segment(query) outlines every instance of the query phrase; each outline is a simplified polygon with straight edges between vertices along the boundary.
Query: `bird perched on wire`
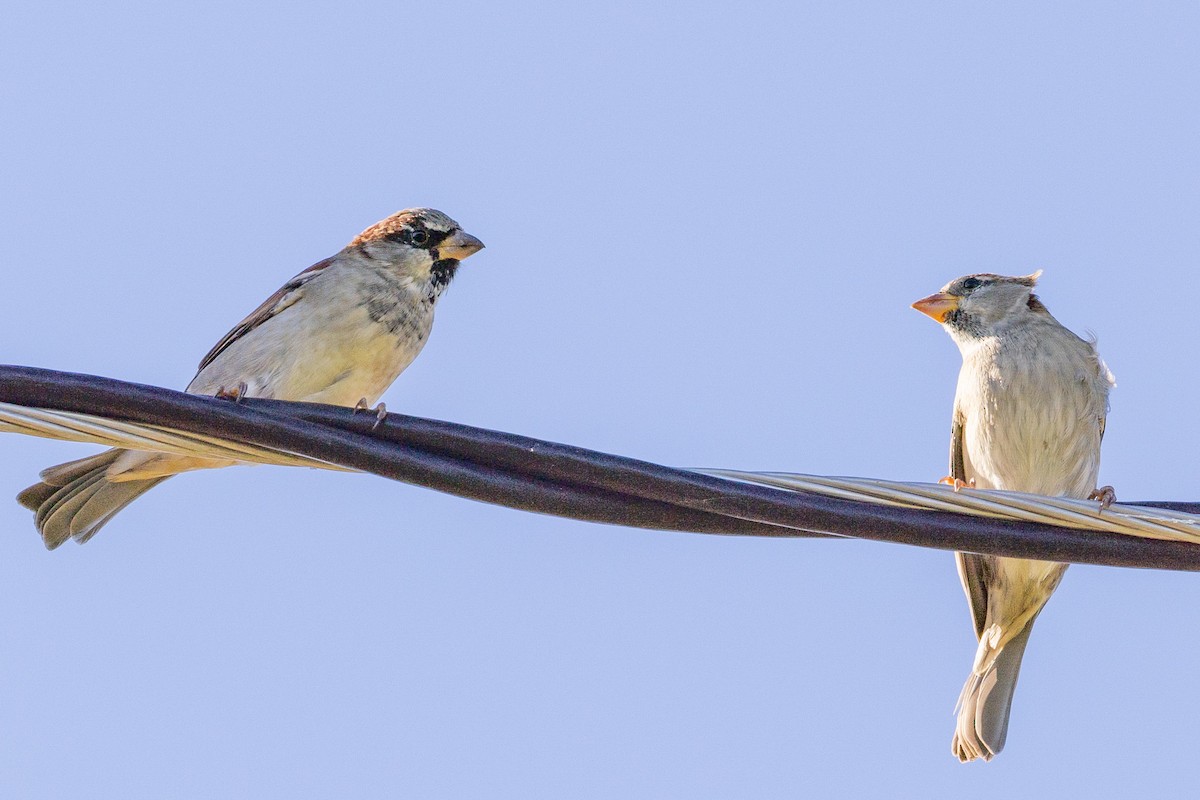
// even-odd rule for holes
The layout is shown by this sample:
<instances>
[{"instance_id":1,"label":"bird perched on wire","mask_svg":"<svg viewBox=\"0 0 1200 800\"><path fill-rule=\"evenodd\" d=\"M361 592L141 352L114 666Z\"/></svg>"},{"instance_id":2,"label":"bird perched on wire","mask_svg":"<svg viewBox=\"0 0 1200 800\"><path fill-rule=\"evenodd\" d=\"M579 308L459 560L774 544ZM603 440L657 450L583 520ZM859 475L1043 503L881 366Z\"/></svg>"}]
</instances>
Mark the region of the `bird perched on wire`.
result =
<instances>
[{"instance_id":1,"label":"bird perched on wire","mask_svg":"<svg viewBox=\"0 0 1200 800\"><path fill-rule=\"evenodd\" d=\"M1033 292L1040 271L1029 276L969 275L951 282L939 292L914 303L912 307L940 322L960 349L963 361L953 407L949 481L957 488L1001 489L1078 498L1098 498L1105 508L1115 499L1111 486L1097 489L1101 442L1105 427L1108 393L1114 381L1092 342L1082 339L1057 322ZM959 698L952 750L961 761L993 758L1005 745L1010 710L1022 657L1034 622L1064 574L1067 564L956 552L956 560L979 642L972 670Z\"/></svg>"},{"instance_id":2,"label":"bird perched on wire","mask_svg":"<svg viewBox=\"0 0 1200 800\"><path fill-rule=\"evenodd\" d=\"M401 211L367 228L338 253L317 263L295 276L224 336L200 362L198 372L185 391L231 398L258 397L368 408L418 355L431 332L436 302L455 275L461 261L485 246L442 212L424 207ZM17 501L35 512L35 523L49 549L71 538L84 543L125 506L172 475L195 469L227 466L237 462L160 453L114 449L89 457L42 470L41 482L22 491ZM377 410L381 418L386 412L381 403Z\"/></svg>"}]
</instances>

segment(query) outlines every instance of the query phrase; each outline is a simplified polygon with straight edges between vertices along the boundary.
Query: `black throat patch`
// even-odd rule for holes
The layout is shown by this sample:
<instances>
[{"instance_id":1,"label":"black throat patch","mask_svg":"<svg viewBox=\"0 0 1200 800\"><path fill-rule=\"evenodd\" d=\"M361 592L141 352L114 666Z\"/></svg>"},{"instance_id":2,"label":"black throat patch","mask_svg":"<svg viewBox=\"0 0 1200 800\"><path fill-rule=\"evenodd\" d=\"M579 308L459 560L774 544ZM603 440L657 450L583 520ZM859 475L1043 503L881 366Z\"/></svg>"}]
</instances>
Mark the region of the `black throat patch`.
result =
<instances>
[{"instance_id":1,"label":"black throat patch","mask_svg":"<svg viewBox=\"0 0 1200 800\"><path fill-rule=\"evenodd\" d=\"M434 297L438 296L453 279L461 261L454 259L439 259L432 264L430 272L430 284Z\"/></svg>"},{"instance_id":2,"label":"black throat patch","mask_svg":"<svg viewBox=\"0 0 1200 800\"><path fill-rule=\"evenodd\" d=\"M945 325L973 338L980 338L984 335L984 331L978 320L964 312L961 308L956 308L947 315L944 321Z\"/></svg>"}]
</instances>

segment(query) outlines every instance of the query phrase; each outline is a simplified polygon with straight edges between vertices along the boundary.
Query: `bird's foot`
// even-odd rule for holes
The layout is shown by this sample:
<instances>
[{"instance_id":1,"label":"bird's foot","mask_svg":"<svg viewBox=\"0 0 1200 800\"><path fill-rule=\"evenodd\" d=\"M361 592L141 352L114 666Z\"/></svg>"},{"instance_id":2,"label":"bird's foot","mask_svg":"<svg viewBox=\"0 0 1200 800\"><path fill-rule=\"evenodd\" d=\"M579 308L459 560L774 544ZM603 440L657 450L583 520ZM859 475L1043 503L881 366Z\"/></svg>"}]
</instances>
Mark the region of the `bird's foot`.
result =
<instances>
[{"instance_id":1,"label":"bird's foot","mask_svg":"<svg viewBox=\"0 0 1200 800\"><path fill-rule=\"evenodd\" d=\"M357 413L361 411L374 411L376 415L376 420L371 429L376 430L382 422L386 419L388 413L385 405L382 401L373 409L370 408L365 398L361 398L354 407L353 412Z\"/></svg>"},{"instance_id":2,"label":"bird's foot","mask_svg":"<svg viewBox=\"0 0 1200 800\"><path fill-rule=\"evenodd\" d=\"M1093 490L1089 495L1087 499L1092 500L1097 500L1101 503L1099 510L1102 511L1112 506L1116 501L1115 489L1110 484Z\"/></svg>"},{"instance_id":3,"label":"bird's foot","mask_svg":"<svg viewBox=\"0 0 1200 800\"><path fill-rule=\"evenodd\" d=\"M940 479L937 483L952 486L954 491L957 492L964 488L976 488L976 480L973 478L968 481L964 481L958 478L947 476Z\"/></svg>"},{"instance_id":4,"label":"bird's foot","mask_svg":"<svg viewBox=\"0 0 1200 800\"><path fill-rule=\"evenodd\" d=\"M231 400L236 403L240 403L245 396L248 390L248 386L246 382L239 382L236 386L231 389L221 386L215 394L215 397L220 399Z\"/></svg>"}]
</instances>

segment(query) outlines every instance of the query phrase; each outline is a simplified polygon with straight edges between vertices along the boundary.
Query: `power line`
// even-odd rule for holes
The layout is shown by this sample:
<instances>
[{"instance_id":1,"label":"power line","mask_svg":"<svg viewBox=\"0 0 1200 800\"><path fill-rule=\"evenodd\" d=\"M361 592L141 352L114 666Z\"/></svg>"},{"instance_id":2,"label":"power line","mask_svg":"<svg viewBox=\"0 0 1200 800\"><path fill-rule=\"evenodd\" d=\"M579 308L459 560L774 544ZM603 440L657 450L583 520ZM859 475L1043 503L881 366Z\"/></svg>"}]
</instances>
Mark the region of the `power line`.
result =
<instances>
[{"instance_id":1,"label":"power line","mask_svg":"<svg viewBox=\"0 0 1200 800\"><path fill-rule=\"evenodd\" d=\"M40 409L63 420L56 431L29 429L45 422L10 423L9 430L108 443L176 432L184 445L201 452L207 440L235 444L262 461L304 459L322 466L367 472L446 493L516 509L581 520L660 530L748 536L799 537L826 536L859 538L936 548L1059 561L1195 571L1200 569L1200 547L1190 543L1090 529L896 506L738 481L518 435L392 413L375 428L375 416L333 406L249 399L239 403L100 377L18 366L0 366L0 402L18 409ZM1124 504L1200 514L1200 503L1148 502ZM78 422L84 416L115 425L105 439Z\"/></svg>"}]
</instances>

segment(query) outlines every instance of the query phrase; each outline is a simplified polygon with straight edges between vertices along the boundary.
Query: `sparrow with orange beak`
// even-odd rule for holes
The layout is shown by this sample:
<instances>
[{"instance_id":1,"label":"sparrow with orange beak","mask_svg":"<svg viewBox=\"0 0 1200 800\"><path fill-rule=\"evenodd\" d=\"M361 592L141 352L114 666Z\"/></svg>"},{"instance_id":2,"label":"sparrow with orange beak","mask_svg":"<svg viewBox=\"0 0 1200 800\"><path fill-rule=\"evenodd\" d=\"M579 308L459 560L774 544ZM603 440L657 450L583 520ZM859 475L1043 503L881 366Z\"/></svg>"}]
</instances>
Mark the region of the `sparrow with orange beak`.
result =
<instances>
[{"instance_id":1,"label":"sparrow with orange beak","mask_svg":"<svg viewBox=\"0 0 1200 800\"><path fill-rule=\"evenodd\" d=\"M1099 497L1106 506L1114 500L1111 487L1096 488L1112 376L1092 344L1064 328L1032 292L1040 272L1027 276L969 275L951 282L939 292L917 301L912 307L941 323L959 348L963 360L954 401L949 479L957 488L965 485L1079 498ZM1005 744L1011 705L1022 658L1033 623L1066 571L1067 564L956 552L958 569L979 641L972 669L960 696L952 750L960 760L991 759Z\"/></svg>"},{"instance_id":2,"label":"sparrow with orange beak","mask_svg":"<svg viewBox=\"0 0 1200 800\"><path fill-rule=\"evenodd\" d=\"M193 394L268 398L361 407L371 406L420 352L431 332L435 305L463 260L484 247L481 241L463 231L455 221L435 209L417 208L401 211L366 229L337 254L313 265L292 279L225 335L200 362L198 373L185 390ZM21 492L17 501L35 512L35 524L51 550L70 538L84 543L125 506L170 476L193 469L228 466L237 462L150 452L112 449L90 457L51 467L41 473L42 481Z\"/></svg>"}]
</instances>

